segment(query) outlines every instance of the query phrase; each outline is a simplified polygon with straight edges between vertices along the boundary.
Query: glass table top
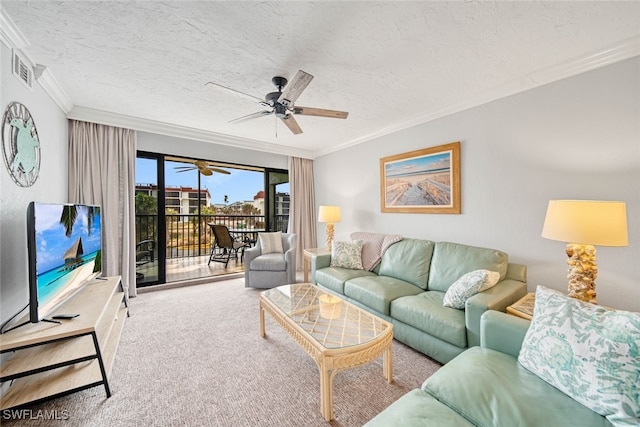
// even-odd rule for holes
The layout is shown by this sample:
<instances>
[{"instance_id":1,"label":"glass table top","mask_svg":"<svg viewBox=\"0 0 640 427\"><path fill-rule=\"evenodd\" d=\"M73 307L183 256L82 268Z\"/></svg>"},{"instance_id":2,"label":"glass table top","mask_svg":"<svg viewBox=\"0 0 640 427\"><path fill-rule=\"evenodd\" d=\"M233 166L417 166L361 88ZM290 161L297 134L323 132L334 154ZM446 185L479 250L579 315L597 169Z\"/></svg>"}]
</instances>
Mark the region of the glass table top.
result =
<instances>
[{"instance_id":1,"label":"glass table top","mask_svg":"<svg viewBox=\"0 0 640 427\"><path fill-rule=\"evenodd\" d=\"M342 348L362 344L377 338L393 326L391 324L351 304L332 294L323 291L310 283L303 283L276 287L262 292L261 297L265 299L280 310L292 321L324 347L330 349Z\"/></svg>"}]
</instances>

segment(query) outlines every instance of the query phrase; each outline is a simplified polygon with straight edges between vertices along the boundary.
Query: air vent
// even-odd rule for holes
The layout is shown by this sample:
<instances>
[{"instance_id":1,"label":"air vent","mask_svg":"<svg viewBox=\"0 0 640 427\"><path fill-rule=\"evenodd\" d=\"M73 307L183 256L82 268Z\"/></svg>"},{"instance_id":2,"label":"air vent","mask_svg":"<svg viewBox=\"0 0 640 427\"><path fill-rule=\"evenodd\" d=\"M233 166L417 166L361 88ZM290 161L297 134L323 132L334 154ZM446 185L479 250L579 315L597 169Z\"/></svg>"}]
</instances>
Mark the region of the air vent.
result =
<instances>
[{"instance_id":1,"label":"air vent","mask_svg":"<svg viewBox=\"0 0 640 427\"><path fill-rule=\"evenodd\" d=\"M15 76L24 84L30 89L32 89L33 71L31 67L27 65L26 61L21 58L17 51L14 50L12 57L12 71Z\"/></svg>"}]
</instances>

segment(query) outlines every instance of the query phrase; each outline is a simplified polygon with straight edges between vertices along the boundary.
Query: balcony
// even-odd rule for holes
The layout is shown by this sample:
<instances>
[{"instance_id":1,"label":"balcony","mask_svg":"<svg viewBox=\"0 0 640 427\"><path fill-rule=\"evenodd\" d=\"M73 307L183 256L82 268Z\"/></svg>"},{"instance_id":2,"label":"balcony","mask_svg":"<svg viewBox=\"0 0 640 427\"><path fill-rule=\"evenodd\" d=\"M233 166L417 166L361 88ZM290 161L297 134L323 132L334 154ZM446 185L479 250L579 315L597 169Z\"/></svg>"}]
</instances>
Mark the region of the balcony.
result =
<instances>
[{"instance_id":1,"label":"balcony","mask_svg":"<svg viewBox=\"0 0 640 427\"><path fill-rule=\"evenodd\" d=\"M238 259L236 263L232 258L226 269L222 263L213 262L207 266L213 240L213 235L208 224L212 223L226 225L231 231L236 230L239 238L252 235L251 230L261 231L265 229L265 215L236 215L232 214L212 215L204 215L191 214L187 215L165 215L166 227L166 247L161 249L158 245L158 215L136 215L136 242L149 241L155 242L155 249L152 254L139 254L136 271L138 287L146 286L149 282L157 283L158 277L159 256L164 254L166 261L166 283L243 272L244 264ZM270 231L287 231L288 215L276 215Z\"/></svg>"}]
</instances>

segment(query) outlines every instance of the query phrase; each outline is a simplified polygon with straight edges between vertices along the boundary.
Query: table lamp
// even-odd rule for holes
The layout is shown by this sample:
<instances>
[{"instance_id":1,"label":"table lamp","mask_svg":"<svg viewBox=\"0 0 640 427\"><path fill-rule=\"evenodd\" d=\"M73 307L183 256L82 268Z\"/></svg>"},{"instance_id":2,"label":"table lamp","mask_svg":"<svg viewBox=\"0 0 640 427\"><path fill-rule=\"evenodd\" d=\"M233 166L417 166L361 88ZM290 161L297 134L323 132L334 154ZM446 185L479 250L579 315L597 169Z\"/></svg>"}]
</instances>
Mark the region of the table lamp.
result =
<instances>
[{"instance_id":1,"label":"table lamp","mask_svg":"<svg viewBox=\"0 0 640 427\"><path fill-rule=\"evenodd\" d=\"M331 246L334 234L334 224L341 221L340 207L336 206L319 206L318 222L326 223L326 236L327 250L331 251Z\"/></svg>"},{"instance_id":2,"label":"table lamp","mask_svg":"<svg viewBox=\"0 0 640 427\"><path fill-rule=\"evenodd\" d=\"M595 280L597 276L596 251L594 245L603 246L628 246L626 212L626 206L624 202L614 201L561 200L551 200L549 202L543 227L542 236L548 239L568 242L566 252L568 256L568 289L570 297L596 304Z\"/></svg>"}]
</instances>

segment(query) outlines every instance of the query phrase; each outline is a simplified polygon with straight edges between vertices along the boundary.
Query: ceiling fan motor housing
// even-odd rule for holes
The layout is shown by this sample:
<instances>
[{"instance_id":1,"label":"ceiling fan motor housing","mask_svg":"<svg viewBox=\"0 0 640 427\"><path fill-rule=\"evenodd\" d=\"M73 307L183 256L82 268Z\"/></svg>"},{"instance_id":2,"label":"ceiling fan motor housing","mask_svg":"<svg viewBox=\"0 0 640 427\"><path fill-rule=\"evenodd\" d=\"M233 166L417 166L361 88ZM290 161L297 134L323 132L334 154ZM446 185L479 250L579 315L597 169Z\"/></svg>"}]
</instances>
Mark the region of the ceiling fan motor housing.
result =
<instances>
[{"instance_id":1,"label":"ceiling fan motor housing","mask_svg":"<svg viewBox=\"0 0 640 427\"><path fill-rule=\"evenodd\" d=\"M273 92L266 94L265 99L269 105L273 106L274 110L273 111L277 117L281 118L285 118L287 114L287 107L284 105L278 102L281 92Z\"/></svg>"}]
</instances>

